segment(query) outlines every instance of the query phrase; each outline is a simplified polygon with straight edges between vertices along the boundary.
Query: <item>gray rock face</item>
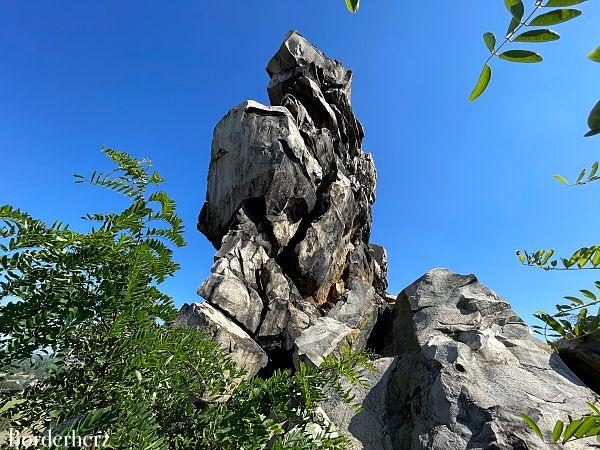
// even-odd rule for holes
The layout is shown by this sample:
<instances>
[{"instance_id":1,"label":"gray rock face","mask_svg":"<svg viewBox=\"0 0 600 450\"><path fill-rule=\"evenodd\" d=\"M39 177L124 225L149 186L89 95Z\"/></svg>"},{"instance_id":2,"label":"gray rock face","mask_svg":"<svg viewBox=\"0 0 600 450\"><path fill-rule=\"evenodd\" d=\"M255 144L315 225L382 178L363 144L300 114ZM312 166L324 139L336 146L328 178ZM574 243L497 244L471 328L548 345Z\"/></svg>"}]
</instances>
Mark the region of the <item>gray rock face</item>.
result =
<instances>
[{"instance_id":1,"label":"gray rock face","mask_svg":"<svg viewBox=\"0 0 600 450\"><path fill-rule=\"evenodd\" d=\"M352 388L352 392L355 397L355 402L361 405L362 411L358 414L353 406L343 402L338 398L334 398L323 407L329 418L351 441L353 449L363 449L376 450L393 448L390 440L387 421L388 401L388 389L391 375L396 367L396 358L389 357L377 359L373 363L373 372L365 370L361 375L368 384L368 388L360 385L351 385L343 381L344 389Z\"/></svg>"},{"instance_id":2,"label":"gray rock face","mask_svg":"<svg viewBox=\"0 0 600 450\"><path fill-rule=\"evenodd\" d=\"M196 303L189 305L183 305L175 325L186 326L203 332L230 351L231 359L247 371L247 379L255 376L259 370L266 366L268 359L264 351L241 329L215 308L206 303Z\"/></svg>"},{"instance_id":3,"label":"gray rock face","mask_svg":"<svg viewBox=\"0 0 600 450\"><path fill-rule=\"evenodd\" d=\"M346 344L351 344L356 339L357 331L338 321L329 317L321 317L310 327L305 330L295 341L296 349L294 353L294 360L296 368L300 362L317 367L323 362L323 358L329 356L335 356L342 348Z\"/></svg>"},{"instance_id":4,"label":"gray rock face","mask_svg":"<svg viewBox=\"0 0 600 450\"><path fill-rule=\"evenodd\" d=\"M372 158L361 149L363 131L350 106L351 74L340 62L330 59L295 32L290 32L266 68L271 78L268 89L272 107L249 100L235 107L221 119L214 130L205 202L199 217L198 227L218 249L210 276L197 291L204 300L241 328L268 353L275 367L283 357L291 365L293 353L304 356L303 343L319 341L325 347L331 346L332 350L346 342L345 332L353 336L357 348L363 349L379 312L387 285L387 263L384 249L369 243L372 204L375 200L376 173ZM338 303L353 316L345 318L337 314L338 322L324 316ZM323 323L339 323L327 336L314 333L323 328ZM323 357L307 350L307 362Z\"/></svg>"},{"instance_id":5,"label":"gray rock face","mask_svg":"<svg viewBox=\"0 0 600 450\"><path fill-rule=\"evenodd\" d=\"M269 222L276 223L284 222L287 227L280 225L277 239L282 246L287 244L294 233L287 228L297 223L300 217L313 209L316 201L316 185L322 178L322 169L307 149L291 114L286 108L280 106L268 107L253 101L246 101L229 112L217 125L213 138L207 188L207 199L200 216L199 229L219 248L232 220L242 206L249 200L259 199L265 216L269 216Z\"/></svg>"},{"instance_id":6,"label":"gray rock face","mask_svg":"<svg viewBox=\"0 0 600 450\"><path fill-rule=\"evenodd\" d=\"M403 291L395 306L390 337L382 353L396 357L394 368L379 380L386 388L385 413L386 445L378 448L413 449L541 449L550 448L530 431L519 415L524 413L536 420L542 429L551 430L556 420L588 413L584 401L598 401L592 391L586 387L546 345L531 336L529 329L505 301L477 281L474 276L457 275L443 269L436 269L428 273ZM572 444L572 448L599 448L599 444L589 441Z\"/></svg>"},{"instance_id":7,"label":"gray rock face","mask_svg":"<svg viewBox=\"0 0 600 450\"><path fill-rule=\"evenodd\" d=\"M385 309L385 301L377 295L374 288L368 285L356 281L343 295L327 316L336 320L346 325L352 329L356 330L356 336L353 342L353 348L357 351L361 351L365 350L367 342L378 319Z\"/></svg>"}]
</instances>

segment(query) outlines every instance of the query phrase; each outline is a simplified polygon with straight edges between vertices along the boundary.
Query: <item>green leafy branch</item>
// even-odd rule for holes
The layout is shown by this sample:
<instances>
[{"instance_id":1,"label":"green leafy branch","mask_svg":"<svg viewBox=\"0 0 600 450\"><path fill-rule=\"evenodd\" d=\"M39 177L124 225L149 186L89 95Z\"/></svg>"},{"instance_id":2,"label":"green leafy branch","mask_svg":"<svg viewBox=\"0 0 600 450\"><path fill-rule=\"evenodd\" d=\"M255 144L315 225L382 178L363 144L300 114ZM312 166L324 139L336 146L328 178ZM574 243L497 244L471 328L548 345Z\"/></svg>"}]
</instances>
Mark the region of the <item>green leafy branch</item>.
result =
<instances>
[{"instance_id":1,"label":"green leafy branch","mask_svg":"<svg viewBox=\"0 0 600 450\"><path fill-rule=\"evenodd\" d=\"M583 169L580 173L575 182L571 183L566 179L560 175L555 175L554 178L558 181L568 186L578 186L588 184L592 182L596 181L600 178L597 174L599 166L599 164L596 160L593 164L588 174L587 169Z\"/></svg>"},{"instance_id":2,"label":"green leafy branch","mask_svg":"<svg viewBox=\"0 0 600 450\"><path fill-rule=\"evenodd\" d=\"M517 256L520 262L525 265L534 267L538 267L548 271L551 270L571 270L594 269L600 269L600 245L588 247L583 247L574 252L569 258L564 257L554 258L555 250L551 249L546 250L542 249L532 253L525 251L517 250Z\"/></svg>"},{"instance_id":3,"label":"green leafy branch","mask_svg":"<svg viewBox=\"0 0 600 450\"><path fill-rule=\"evenodd\" d=\"M592 307L600 304L600 301L596 295L589 290L583 289L579 291L585 298L570 296L563 297L570 303L556 305L557 313L551 315L544 312L536 312L534 316L546 324L544 327L533 325L534 332L543 335L547 342L551 342L552 339L560 338L569 340L581 338L593 333L600 329L600 316L597 311L595 315L588 315L588 311ZM600 282L596 282L596 288L600 290ZM552 330L553 334L548 334L548 327Z\"/></svg>"},{"instance_id":4,"label":"green leafy branch","mask_svg":"<svg viewBox=\"0 0 600 450\"><path fill-rule=\"evenodd\" d=\"M540 0L535 1L534 9L525 19L525 7L522 0L504 0L505 5L511 15L511 19L503 41L498 46L496 36L489 31L483 35L484 42L491 54L485 62L477 83L468 100L475 101L487 88L492 78L492 70L489 64L494 57L507 61L517 63L538 63L543 61L543 57L539 54L530 50L516 49L501 51L509 43L541 43L559 40L561 35L550 29L546 28L538 28L520 33L524 27L546 27L561 24L582 15L582 11L571 8L562 8L582 3L587 0L547 0L545 4ZM557 8L550 11L537 15L535 14L542 8Z\"/></svg>"},{"instance_id":5,"label":"green leafy branch","mask_svg":"<svg viewBox=\"0 0 600 450\"><path fill-rule=\"evenodd\" d=\"M524 420L539 438L543 440L547 443L559 443L564 444L582 439L596 437L600 434L600 409L590 402L586 402L592 412L576 420L571 420L566 424L561 420L557 421L553 429L550 442L546 441L540 428L534 420L524 414L520 414Z\"/></svg>"},{"instance_id":6,"label":"green leafy branch","mask_svg":"<svg viewBox=\"0 0 600 450\"><path fill-rule=\"evenodd\" d=\"M106 448L181 449L216 449L261 448L310 450L347 448L349 441L334 432L318 406L335 395L343 402L353 402L353 394L344 380L364 384L363 369L370 365L366 355L355 355L346 347L336 358L326 357L320 367L300 366L298 371L278 370L271 378L241 381L245 371L236 367L227 350L197 330L171 325L178 315L171 298L160 290L161 283L179 268L172 259L174 246L183 245L181 218L177 217L175 203L164 191L149 188L163 181L146 160L136 160L122 152L108 149L104 152L117 164L115 170L77 179L124 194L131 201L123 211L84 216L101 224L87 233L75 232L58 222L49 226L12 206L0 206L0 301L0 330L0 433L10 427L41 432L89 434L99 432L110 435Z\"/></svg>"}]
</instances>

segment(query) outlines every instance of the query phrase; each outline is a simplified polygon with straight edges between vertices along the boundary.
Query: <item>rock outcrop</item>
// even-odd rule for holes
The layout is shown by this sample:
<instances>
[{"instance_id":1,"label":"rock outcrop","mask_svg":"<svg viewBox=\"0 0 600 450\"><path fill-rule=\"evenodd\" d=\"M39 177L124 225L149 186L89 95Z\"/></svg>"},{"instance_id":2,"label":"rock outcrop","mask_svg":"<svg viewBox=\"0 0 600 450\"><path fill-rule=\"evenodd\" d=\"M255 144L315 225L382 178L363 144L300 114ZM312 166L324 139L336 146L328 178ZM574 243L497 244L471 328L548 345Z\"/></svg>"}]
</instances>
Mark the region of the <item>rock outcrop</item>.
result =
<instances>
[{"instance_id":1,"label":"rock outcrop","mask_svg":"<svg viewBox=\"0 0 600 450\"><path fill-rule=\"evenodd\" d=\"M549 447L531 433L521 417L522 412L537 421L542 429L551 430L557 420L588 413L585 401L597 402L598 398L577 378L548 346L532 336L527 326L502 298L478 282L473 275L456 275L442 268L431 271L403 291L394 308L389 340L380 353L396 357L387 382L387 430L391 448L464 449L471 448L540 449ZM571 443L572 448L591 448L592 442Z\"/></svg>"},{"instance_id":2,"label":"rock outcrop","mask_svg":"<svg viewBox=\"0 0 600 450\"><path fill-rule=\"evenodd\" d=\"M442 269L433 270L404 290L392 306L387 289L387 256L384 248L369 242L377 173L371 156L362 150L363 128L354 115L350 102L352 75L340 62L330 59L295 32L290 32L268 66L270 107L250 100L233 108L215 127L205 202L197 225L218 250L209 277L198 290L205 302L183 307L178 323L203 330L231 351L232 358L248 370L248 377L269 375L277 367L296 368L300 362L316 366L348 344L356 351L369 350L378 354L372 373L366 373L370 387L351 386L364 409L360 414L336 398L323 406L323 413L351 440L355 449L535 449L550 448L532 433L520 416L526 414L550 430L555 420L586 413L585 400L599 400L546 345L531 336L528 328L507 303L471 276L457 275ZM596 443L579 441L572 448L592 448Z\"/></svg>"},{"instance_id":3,"label":"rock outcrop","mask_svg":"<svg viewBox=\"0 0 600 450\"><path fill-rule=\"evenodd\" d=\"M218 249L210 276L199 289L199 294L209 305L231 321L264 349L269 357L268 365L256 358L256 364L274 368L292 363L292 358L318 363L323 355L334 352L349 341L356 350L364 350L374 324L386 305L384 298L387 285L387 255L382 247L369 243L376 179L372 157L361 149L363 131L350 106L352 74L338 62L328 58L296 32L291 32L266 68L271 80L268 87L271 107L249 100L233 108L216 126L212 144L206 199L199 218L198 227ZM311 348L317 340L323 351L319 356Z\"/></svg>"}]
</instances>

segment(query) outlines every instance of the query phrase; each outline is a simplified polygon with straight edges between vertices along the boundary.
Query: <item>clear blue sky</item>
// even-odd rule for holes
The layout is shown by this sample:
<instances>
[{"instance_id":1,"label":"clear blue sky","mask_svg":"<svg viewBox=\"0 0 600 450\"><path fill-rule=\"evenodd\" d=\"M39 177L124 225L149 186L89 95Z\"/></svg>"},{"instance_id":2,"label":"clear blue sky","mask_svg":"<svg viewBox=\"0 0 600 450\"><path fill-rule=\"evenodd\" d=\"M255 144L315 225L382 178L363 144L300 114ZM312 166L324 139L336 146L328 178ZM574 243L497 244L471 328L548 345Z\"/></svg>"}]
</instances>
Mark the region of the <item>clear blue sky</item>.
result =
<instances>
[{"instance_id":1,"label":"clear blue sky","mask_svg":"<svg viewBox=\"0 0 600 450\"><path fill-rule=\"evenodd\" d=\"M390 261L390 292L397 292L432 267L446 267L461 273L474 273L530 320L531 311L551 307L563 296L593 285L595 272L551 273L520 267L514 255L515 249L553 246L566 253L580 245L598 244L598 186L568 190L551 179L556 172L572 177L598 157L598 140L583 139L587 114L600 96L599 82L600 66L587 61L584 56L600 42L597 30L600 14L598 2L582 4L585 14L575 22L554 27L564 36L560 42L538 45L547 60L541 65L517 65L494 61L494 79L488 93L474 105L465 101L487 54L480 35L487 30L503 34L508 18L502 0L428 3L391 0L364 0L359 15L347 14L343 0L178 1L18 2L0 1L0 152L3 161L0 202L16 205L41 218L78 224L81 213L111 210L121 204L116 196L72 184L72 174L109 166L97 149L103 144L151 158L168 181L166 187L177 200L186 224L189 246L175 254L183 269L166 287L179 304L196 299L195 290L209 272L214 250L194 226L204 197L212 129L223 114L248 97L267 103L265 65L289 29L297 29L329 55L338 59L354 71L353 107L366 129L365 150L373 153L379 174L372 240L387 247Z\"/></svg>"}]
</instances>

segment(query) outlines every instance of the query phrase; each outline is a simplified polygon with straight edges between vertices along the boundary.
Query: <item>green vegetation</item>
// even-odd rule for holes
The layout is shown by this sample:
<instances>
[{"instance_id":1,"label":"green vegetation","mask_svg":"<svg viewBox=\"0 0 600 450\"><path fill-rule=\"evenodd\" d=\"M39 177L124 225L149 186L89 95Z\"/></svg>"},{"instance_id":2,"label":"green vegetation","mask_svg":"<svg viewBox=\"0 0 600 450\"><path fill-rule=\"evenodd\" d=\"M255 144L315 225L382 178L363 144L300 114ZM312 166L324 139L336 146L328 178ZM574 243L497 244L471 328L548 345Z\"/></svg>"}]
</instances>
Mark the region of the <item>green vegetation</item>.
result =
<instances>
[{"instance_id":1,"label":"green vegetation","mask_svg":"<svg viewBox=\"0 0 600 450\"><path fill-rule=\"evenodd\" d=\"M136 160L121 151L108 149L103 152L117 165L110 173L94 173L88 178L76 174L77 181L106 188L124 195L130 205L119 213L86 214L85 218L94 224L88 233L75 232L58 221L49 226L10 206L0 206L0 299L9 302L0 307L0 367L7 367L0 375L0 381L5 383L18 372L43 369L43 374L0 400L0 425L36 434L49 430L64 435L75 431L78 435L109 434L107 448L184 449L296 448L345 448L346 439L333 435L317 410L319 403L335 394L351 403L351 395L341 387L342 377L360 383L359 370L369 364L365 356L346 351L337 359L327 358L319 369L302 366L296 371L280 370L267 380L240 381L243 373L228 357L227 352L196 331L167 325L178 315L171 298L161 291L159 286L179 268L172 258L174 247L184 246L182 221L176 213L174 201L159 187L163 180L147 160Z\"/></svg>"},{"instance_id":2,"label":"green vegetation","mask_svg":"<svg viewBox=\"0 0 600 450\"><path fill-rule=\"evenodd\" d=\"M505 49L516 43L523 44L537 44L555 41L560 39L560 34L546 27L558 25L576 18L582 15L582 11L571 7L585 2L587 0L545 0L535 0L534 4L530 13L526 15L526 8L522 0L504 0L504 4L509 13L509 23L503 39L498 43L496 36L492 31L484 33L483 38L485 45L490 53L484 64L483 68L475 87L470 95L469 100L473 101L483 94L491 81L492 73L490 62L495 58L516 63L539 63L543 61L543 57L536 52L525 49ZM595 60L592 52L590 59Z\"/></svg>"}]
</instances>

